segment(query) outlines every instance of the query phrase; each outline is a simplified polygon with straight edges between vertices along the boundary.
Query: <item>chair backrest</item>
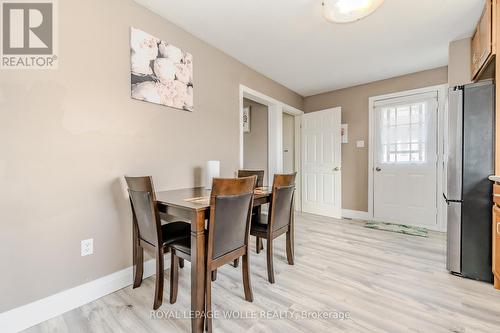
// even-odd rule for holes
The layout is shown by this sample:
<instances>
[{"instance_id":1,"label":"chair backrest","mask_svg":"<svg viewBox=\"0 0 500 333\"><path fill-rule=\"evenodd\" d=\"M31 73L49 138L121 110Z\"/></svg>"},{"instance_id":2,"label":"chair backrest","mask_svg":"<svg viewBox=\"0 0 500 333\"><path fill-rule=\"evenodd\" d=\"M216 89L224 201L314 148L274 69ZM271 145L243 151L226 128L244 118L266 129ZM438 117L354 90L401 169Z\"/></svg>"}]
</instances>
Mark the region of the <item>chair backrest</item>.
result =
<instances>
[{"instance_id":1,"label":"chair backrest","mask_svg":"<svg viewBox=\"0 0 500 333\"><path fill-rule=\"evenodd\" d=\"M256 176L242 178L228 179L214 178L213 182L210 202L211 206L208 230L208 247L207 254L210 259L215 259L244 246L248 244L249 231L250 225L251 211L253 204L253 198L256 181Z\"/></svg>"},{"instance_id":2,"label":"chair backrest","mask_svg":"<svg viewBox=\"0 0 500 333\"><path fill-rule=\"evenodd\" d=\"M125 177L128 187L128 189L135 226L139 232L139 238L149 243L154 246L158 246L162 242L161 227L161 223L156 203L156 197L153 184L152 177L148 176L142 177Z\"/></svg>"},{"instance_id":3,"label":"chair backrest","mask_svg":"<svg viewBox=\"0 0 500 333\"><path fill-rule=\"evenodd\" d=\"M275 174L273 181L273 191L268 220L269 228L270 231L274 231L288 226L293 216L293 206L295 187L296 172L291 174Z\"/></svg>"},{"instance_id":4,"label":"chair backrest","mask_svg":"<svg viewBox=\"0 0 500 333\"><path fill-rule=\"evenodd\" d=\"M263 186L264 176L265 171L263 170L238 170L238 178L244 177L255 176L253 175L257 176L257 180L256 185L257 187L261 187Z\"/></svg>"}]
</instances>

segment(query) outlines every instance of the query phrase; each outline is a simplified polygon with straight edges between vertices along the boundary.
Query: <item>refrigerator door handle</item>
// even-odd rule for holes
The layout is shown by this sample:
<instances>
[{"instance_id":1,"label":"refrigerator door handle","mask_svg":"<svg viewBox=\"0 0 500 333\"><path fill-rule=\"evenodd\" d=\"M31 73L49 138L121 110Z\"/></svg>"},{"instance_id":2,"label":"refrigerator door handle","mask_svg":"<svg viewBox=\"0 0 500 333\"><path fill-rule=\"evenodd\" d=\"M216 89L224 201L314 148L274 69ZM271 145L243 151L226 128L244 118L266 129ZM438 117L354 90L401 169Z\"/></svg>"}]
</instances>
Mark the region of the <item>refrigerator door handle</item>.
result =
<instances>
[{"instance_id":1,"label":"refrigerator door handle","mask_svg":"<svg viewBox=\"0 0 500 333\"><path fill-rule=\"evenodd\" d=\"M463 200L456 200L448 199L444 193L443 192L443 196L447 205L450 205L450 203L463 203Z\"/></svg>"},{"instance_id":2,"label":"refrigerator door handle","mask_svg":"<svg viewBox=\"0 0 500 333\"><path fill-rule=\"evenodd\" d=\"M447 205L449 205L449 202L445 194L443 192L443 197Z\"/></svg>"}]
</instances>

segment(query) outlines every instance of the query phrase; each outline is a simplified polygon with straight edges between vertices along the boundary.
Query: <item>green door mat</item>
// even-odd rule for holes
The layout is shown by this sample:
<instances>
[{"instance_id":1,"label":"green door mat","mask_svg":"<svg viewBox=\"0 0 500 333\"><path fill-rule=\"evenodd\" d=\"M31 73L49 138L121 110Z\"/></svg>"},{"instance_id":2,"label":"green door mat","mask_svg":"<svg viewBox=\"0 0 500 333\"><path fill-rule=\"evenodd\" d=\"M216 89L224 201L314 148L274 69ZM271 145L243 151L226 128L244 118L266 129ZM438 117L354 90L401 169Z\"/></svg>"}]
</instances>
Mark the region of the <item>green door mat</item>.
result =
<instances>
[{"instance_id":1,"label":"green door mat","mask_svg":"<svg viewBox=\"0 0 500 333\"><path fill-rule=\"evenodd\" d=\"M368 228L380 230L393 232L416 236L424 237L428 237L428 230L424 228L418 227L409 226L400 224L387 223L383 222L367 222L364 226Z\"/></svg>"}]
</instances>

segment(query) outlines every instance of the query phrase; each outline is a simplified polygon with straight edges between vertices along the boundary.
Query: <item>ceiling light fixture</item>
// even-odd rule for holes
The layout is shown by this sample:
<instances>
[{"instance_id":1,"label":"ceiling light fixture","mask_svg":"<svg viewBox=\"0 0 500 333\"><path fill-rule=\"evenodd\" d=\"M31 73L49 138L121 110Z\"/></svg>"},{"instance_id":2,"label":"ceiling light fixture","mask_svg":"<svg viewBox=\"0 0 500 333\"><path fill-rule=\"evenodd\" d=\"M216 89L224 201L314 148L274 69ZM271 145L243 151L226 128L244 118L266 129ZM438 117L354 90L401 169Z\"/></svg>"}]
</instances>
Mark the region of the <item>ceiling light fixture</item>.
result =
<instances>
[{"instance_id":1,"label":"ceiling light fixture","mask_svg":"<svg viewBox=\"0 0 500 333\"><path fill-rule=\"evenodd\" d=\"M359 20L371 14L382 4L384 0L323 0L323 16L329 21L336 23L347 23Z\"/></svg>"}]
</instances>

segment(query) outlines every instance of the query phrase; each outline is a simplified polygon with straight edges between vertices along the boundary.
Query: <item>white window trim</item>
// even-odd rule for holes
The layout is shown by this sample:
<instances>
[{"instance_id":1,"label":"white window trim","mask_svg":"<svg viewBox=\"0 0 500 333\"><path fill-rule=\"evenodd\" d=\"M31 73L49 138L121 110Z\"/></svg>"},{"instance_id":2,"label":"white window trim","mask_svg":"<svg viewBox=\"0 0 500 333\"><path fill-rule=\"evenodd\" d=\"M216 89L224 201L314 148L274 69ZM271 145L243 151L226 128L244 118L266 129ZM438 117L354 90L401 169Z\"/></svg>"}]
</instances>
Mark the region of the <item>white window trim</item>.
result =
<instances>
[{"instance_id":1,"label":"white window trim","mask_svg":"<svg viewBox=\"0 0 500 333\"><path fill-rule=\"evenodd\" d=\"M445 201L441 200L442 196L445 178L444 171L444 157L445 149L444 145L445 141L444 135L445 125L445 116L448 106L448 84L432 86L382 95L369 97L369 139L368 150L369 154L368 173L368 218L374 220L374 200L373 195L374 191L373 180L374 150L374 119L373 112L375 102L382 100L402 97L415 94L437 92L438 96L437 139L437 159L437 185L436 189L437 211L437 226L435 230L440 231L446 231L446 206Z\"/></svg>"}]
</instances>

